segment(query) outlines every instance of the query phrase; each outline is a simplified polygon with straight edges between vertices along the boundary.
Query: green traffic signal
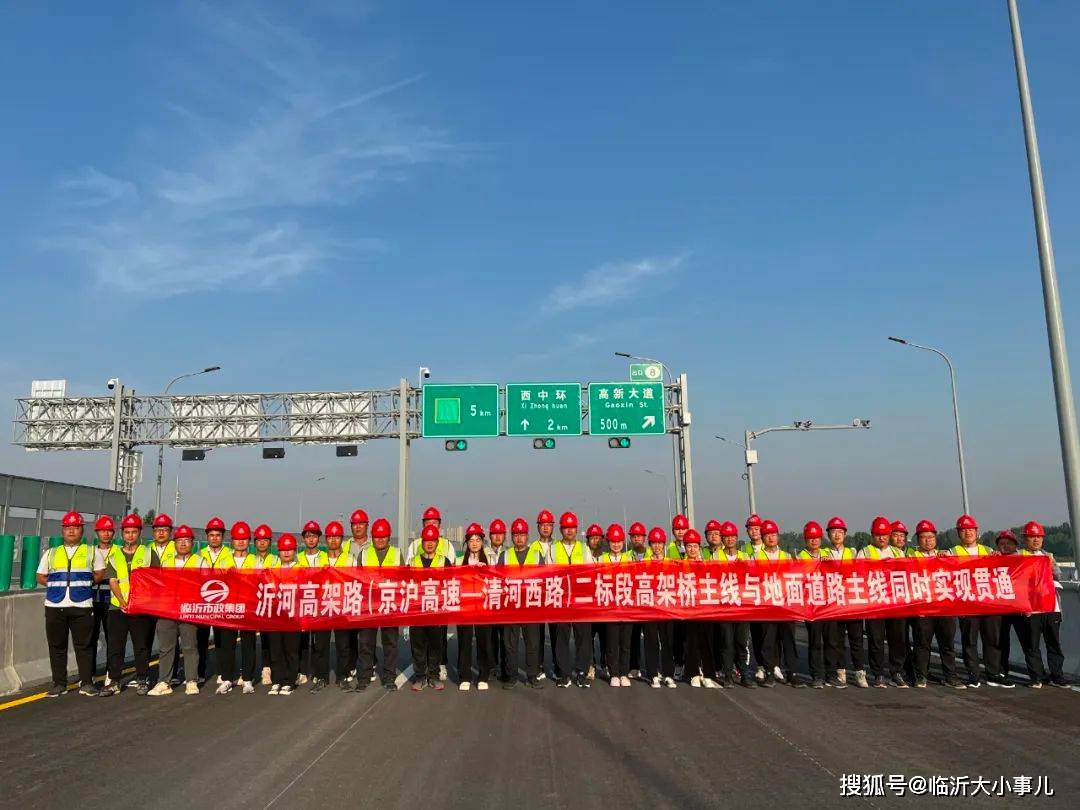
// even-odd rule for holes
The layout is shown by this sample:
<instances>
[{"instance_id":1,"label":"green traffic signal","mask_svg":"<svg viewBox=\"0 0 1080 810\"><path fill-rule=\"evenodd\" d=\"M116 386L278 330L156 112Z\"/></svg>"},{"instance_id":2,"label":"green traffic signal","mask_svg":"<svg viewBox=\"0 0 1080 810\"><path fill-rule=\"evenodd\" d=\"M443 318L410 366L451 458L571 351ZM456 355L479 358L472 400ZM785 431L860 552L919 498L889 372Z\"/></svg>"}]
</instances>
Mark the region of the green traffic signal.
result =
<instances>
[{"instance_id":1,"label":"green traffic signal","mask_svg":"<svg viewBox=\"0 0 1080 810\"><path fill-rule=\"evenodd\" d=\"M609 448L614 449L625 449L631 447L631 441L629 437L609 437L608 442Z\"/></svg>"},{"instance_id":2,"label":"green traffic signal","mask_svg":"<svg viewBox=\"0 0 1080 810\"><path fill-rule=\"evenodd\" d=\"M456 440L452 439L445 442L445 449L450 452L461 451L466 451L468 448L468 444L466 440L462 439L458 439Z\"/></svg>"},{"instance_id":3,"label":"green traffic signal","mask_svg":"<svg viewBox=\"0 0 1080 810\"><path fill-rule=\"evenodd\" d=\"M550 450L555 448L556 443L554 438L535 438L533 444L534 449L543 450Z\"/></svg>"}]
</instances>

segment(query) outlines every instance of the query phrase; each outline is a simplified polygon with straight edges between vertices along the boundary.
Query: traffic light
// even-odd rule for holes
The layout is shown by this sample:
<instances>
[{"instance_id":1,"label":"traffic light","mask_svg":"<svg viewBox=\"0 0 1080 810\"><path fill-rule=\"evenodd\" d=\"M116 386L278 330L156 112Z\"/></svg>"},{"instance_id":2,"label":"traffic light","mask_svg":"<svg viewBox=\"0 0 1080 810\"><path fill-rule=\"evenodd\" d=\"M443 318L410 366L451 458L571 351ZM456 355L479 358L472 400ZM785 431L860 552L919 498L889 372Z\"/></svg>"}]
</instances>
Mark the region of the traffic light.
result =
<instances>
[{"instance_id":1,"label":"traffic light","mask_svg":"<svg viewBox=\"0 0 1080 810\"><path fill-rule=\"evenodd\" d=\"M534 449L541 450L548 450L555 449L556 443L554 438L536 438L533 442Z\"/></svg>"},{"instance_id":2,"label":"traffic light","mask_svg":"<svg viewBox=\"0 0 1080 810\"><path fill-rule=\"evenodd\" d=\"M340 445L336 447L336 457L356 457L358 454L358 445Z\"/></svg>"},{"instance_id":3,"label":"traffic light","mask_svg":"<svg viewBox=\"0 0 1080 810\"><path fill-rule=\"evenodd\" d=\"M608 441L608 445L610 449L625 449L631 447L631 441L629 437L610 437Z\"/></svg>"},{"instance_id":4,"label":"traffic light","mask_svg":"<svg viewBox=\"0 0 1080 810\"><path fill-rule=\"evenodd\" d=\"M206 456L206 449L186 449L182 451L182 461L204 461Z\"/></svg>"},{"instance_id":5,"label":"traffic light","mask_svg":"<svg viewBox=\"0 0 1080 810\"><path fill-rule=\"evenodd\" d=\"M463 439L450 439L445 442L445 449L451 452L462 451L466 451L468 447L467 441Z\"/></svg>"}]
</instances>

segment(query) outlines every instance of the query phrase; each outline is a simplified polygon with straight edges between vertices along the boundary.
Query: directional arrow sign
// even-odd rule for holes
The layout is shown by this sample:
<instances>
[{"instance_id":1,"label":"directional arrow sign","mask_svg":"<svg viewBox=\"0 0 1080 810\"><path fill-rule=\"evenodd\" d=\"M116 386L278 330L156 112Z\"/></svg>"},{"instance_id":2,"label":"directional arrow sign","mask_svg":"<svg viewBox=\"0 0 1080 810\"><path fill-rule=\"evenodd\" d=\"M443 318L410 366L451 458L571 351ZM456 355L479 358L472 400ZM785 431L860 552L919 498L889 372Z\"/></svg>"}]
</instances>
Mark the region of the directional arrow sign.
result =
<instances>
[{"instance_id":1,"label":"directional arrow sign","mask_svg":"<svg viewBox=\"0 0 1080 810\"><path fill-rule=\"evenodd\" d=\"M549 436L562 435L577 436L582 434L581 405L581 385L577 383L508 383L506 389L507 436Z\"/></svg>"},{"instance_id":2,"label":"directional arrow sign","mask_svg":"<svg viewBox=\"0 0 1080 810\"><path fill-rule=\"evenodd\" d=\"M590 433L596 435L649 435L666 433L663 383L629 382L612 382L608 383L590 383L589 388L589 413Z\"/></svg>"},{"instance_id":3,"label":"directional arrow sign","mask_svg":"<svg viewBox=\"0 0 1080 810\"><path fill-rule=\"evenodd\" d=\"M448 438L493 437L499 436L499 386L494 384L459 385L427 384L423 386L422 427L422 437L427 438L431 437Z\"/></svg>"}]
</instances>

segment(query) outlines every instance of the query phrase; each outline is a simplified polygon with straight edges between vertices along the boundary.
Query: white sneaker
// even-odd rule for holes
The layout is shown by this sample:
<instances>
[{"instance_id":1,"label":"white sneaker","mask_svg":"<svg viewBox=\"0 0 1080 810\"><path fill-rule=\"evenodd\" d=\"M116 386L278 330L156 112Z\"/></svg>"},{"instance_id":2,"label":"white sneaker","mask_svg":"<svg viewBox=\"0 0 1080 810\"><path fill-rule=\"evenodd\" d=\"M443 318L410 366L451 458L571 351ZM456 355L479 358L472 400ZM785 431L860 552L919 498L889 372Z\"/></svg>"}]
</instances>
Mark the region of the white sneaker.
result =
<instances>
[{"instance_id":1,"label":"white sneaker","mask_svg":"<svg viewBox=\"0 0 1080 810\"><path fill-rule=\"evenodd\" d=\"M272 685L272 676L270 667L263 667L261 674L261 681L262 685L268 686Z\"/></svg>"},{"instance_id":2,"label":"white sneaker","mask_svg":"<svg viewBox=\"0 0 1080 810\"><path fill-rule=\"evenodd\" d=\"M754 676L755 680L760 682L765 680L765 671L763 667L759 666L756 670Z\"/></svg>"},{"instance_id":3,"label":"white sneaker","mask_svg":"<svg viewBox=\"0 0 1080 810\"><path fill-rule=\"evenodd\" d=\"M439 681L447 681L447 669L446 665L440 665L439 670Z\"/></svg>"},{"instance_id":4,"label":"white sneaker","mask_svg":"<svg viewBox=\"0 0 1080 810\"><path fill-rule=\"evenodd\" d=\"M620 678L615 676L610 679L610 685L613 687L620 687L621 683Z\"/></svg>"},{"instance_id":5,"label":"white sneaker","mask_svg":"<svg viewBox=\"0 0 1080 810\"><path fill-rule=\"evenodd\" d=\"M187 681L185 688L185 694L190 696L199 694L199 687L197 681Z\"/></svg>"},{"instance_id":6,"label":"white sneaker","mask_svg":"<svg viewBox=\"0 0 1080 810\"><path fill-rule=\"evenodd\" d=\"M702 679L702 684L704 688L715 689L721 689L722 687L717 681L711 678L706 677Z\"/></svg>"},{"instance_id":7,"label":"white sneaker","mask_svg":"<svg viewBox=\"0 0 1080 810\"><path fill-rule=\"evenodd\" d=\"M488 681L479 681L476 688L480 691L487 691L489 687Z\"/></svg>"},{"instance_id":8,"label":"white sneaker","mask_svg":"<svg viewBox=\"0 0 1080 810\"><path fill-rule=\"evenodd\" d=\"M219 676L219 684L214 694L223 695L228 694L232 690L233 686L231 682L222 680Z\"/></svg>"},{"instance_id":9,"label":"white sneaker","mask_svg":"<svg viewBox=\"0 0 1080 810\"><path fill-rule=\"evenodd\" d=\"M541 670L538 676L537 675L537 680L545 680L547 676L545 671Z\"/></svg>"},{"instance_id":10,"label":"white sneaker","mask_svg":"<svg viewBox=\"0 0 1080 810\"><path fill-rule=\"evenodd\" d=\"M349 671L349 676L355 678L357 674L357 670L354 668Z\"/></svg>"},{"instance_id":11,"label":"white sneaker","mask_svg":"<svg viewBox=\"0 0 1080 810\"><path fill-rule=\"evenodd\" d=\"M370 677L370 682L375 682L377 678L378 677L374 674L373 673Z\"/></svg>"},{"instance_id":12,"label":"white sneaker","mask_svg":"<svg viewBox=\"0 0 1080 810\"><path fill-rule=\"evenodd\" d=\"M843 685L846 685L847 681L847 673L846 669L842 668L836 671L836 677L838 682Z\"/></svg>"},{"instance_id":13,"label":"white sneaker","mask_svg":"<svg viewBox=\"0 0 1080 810\"><path fill-rule=\"evenodd\" d=\"M591 681L595 680L596 676L596 669L594 665L590 663L587 673L587 680Z\"/></svg>"},{"instance_id":14,"label":"white sneaker","mask_svg":"<svg viewBox=\"0 0 1080 810\"><path fill-rule=\"evenodd\" d=\"M631 687L631 681L629 677L625 676L621 676L620 681L622 687Z\"/></svg>"},{"instance_id":15,"label":"white sneaker","mask_svg":"<svg viewBox=\"0 0 1080 810\"><path fill-rule=\"evenodd\" d=\"M636 669L631 669L628 676L632 679L641 679L641 674L640 670Z\"/></svg>"},{"instance_id":16,"label":"white sneaker","mask_svg":"<svg viewBox=\"0 0 1080 810\"><path fill-rule=\"evenodd\" d=\"M658 689L662 687L662 682L660 676L657 675L652 678L650 682L650 687Z\"/></svg>"},{"instance_id":17,"label":"white sneaker","mask_svg":"<svg viewBox=\"0 0 1080 810\"><path fill-rule=\"evenodd\" d=\"M307 684L309 680L306 674L300 673L297 678L296 685L302 685Z\"/></svg>"},{"instance_id":18,"label":"white sneaker","mask_svg":"<svg viewBox=\"0 0 1080 810\"><path fill-rule=\"evenodd\" d=\"M252 694L256 691L252 682L248 681L243 681L242 692L244 694Z\"/></svg>"},{"instance_id":19,"label":"white sneaker","mask_svg":"<svg viewBox=\"0 0 1080 810\"><path fill-rule=\"evenodd\" d=\"M471 682L467 681L464 681L459 684L459 691L469 691L471 688Z\"/></svg>"},{"instance_id":20,"label":"white sneaker","mask_svg":"<svg viewBox=\"0 0 1080 810\"><path fill-rule=\"evenodd\" d=\"M702 688L702 678L699 676L693 676L690 681L690 685L695 688Z\"/></svg>"},{"instance_id":21,"label":"white sneaker","mask_svg":"<svg viewBox=\"0 0 1080 810\"><path fill-rule=\"evenodd\" d=\"M867 680L865 670L859 670L855 672L856 684L858 688L870 688Z\"/></svg>"},{"instance_id":22,"label":"white sneaker","mask_svg":"<svg viewBox=\"0 0 1080 810\"><path fill-rule=\"evenodd\" d=\"M279 695L281 688L279 684L273 683L268 692L269 695Z\"/></svg>"},{"instance_id":23,"label":"white sneaker","mask_svg":"<svg viewBox=\"0 0 1080 810\"><path fill-rule=\"evenodd\" d=\"M284 684L281 688L278 694L283 696L287 695L291 695L293 692L293 687L288 684Z\"/></svg>"},{"instance_id":24,"label":"white sneaker","mask_svg":"<svg viewBox=\"0 0 1080 810\"><path fill-rule=\"evenodd\" d=\"M148 693L149 696L163 696L172 694L172 689L166 680L162 680L157 682L153 688Z\"/></svg>"},{"instance_id":25,"label":"white sneaker","mask_svg":"<svg viewBox=\"0 0 1080 810\"><path fill-rule=\"evenodd\" d=\"M677 688L677 684L675 680L669 676L664 677L664 685L668 688L673 689Z\"/></svg>"},{"instance_id":26,"label":"white sneaker","mask_svg":"<svg viewBox=\"0 0 1080 810\"><path fill-rule=\"evenodd\" d=\"M112 683L110 676L106 674L104 682L104 687L109 687Z\"/></svg>"},{"instance_id":27,"label":"white sneaker","mask_svg":"<svg viewBox=\"0 0 1080 810\"><path fill-rule=\"evenodd\" d=\"M774 666L773 675L777 682L782 683L786 683L786 679L784 675L779 666Z\"/></svg>"}]
</instances>

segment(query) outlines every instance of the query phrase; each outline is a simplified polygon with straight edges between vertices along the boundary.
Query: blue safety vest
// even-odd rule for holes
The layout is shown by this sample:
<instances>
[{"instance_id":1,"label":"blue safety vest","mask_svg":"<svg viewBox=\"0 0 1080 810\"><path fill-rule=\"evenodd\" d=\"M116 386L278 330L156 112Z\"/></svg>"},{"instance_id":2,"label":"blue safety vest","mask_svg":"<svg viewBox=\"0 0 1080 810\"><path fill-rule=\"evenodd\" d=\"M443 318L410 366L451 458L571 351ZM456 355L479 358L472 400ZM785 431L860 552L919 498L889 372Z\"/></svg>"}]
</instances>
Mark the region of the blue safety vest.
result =
<instances>
[{"instance_id":1,"label":"blue safety vest","mask_svg":"<svg viewBox=\"0 0 1080 810\"><path fill-rule=\"evenodd\" d=\"M91 607L93 592L93 578L92 567L93 549L89 546L80 542L69 559L64 544L52 550L46 587L45 600L47 605L57 605L67 597L75 607Z\"/></svg>"}]
</instances>

